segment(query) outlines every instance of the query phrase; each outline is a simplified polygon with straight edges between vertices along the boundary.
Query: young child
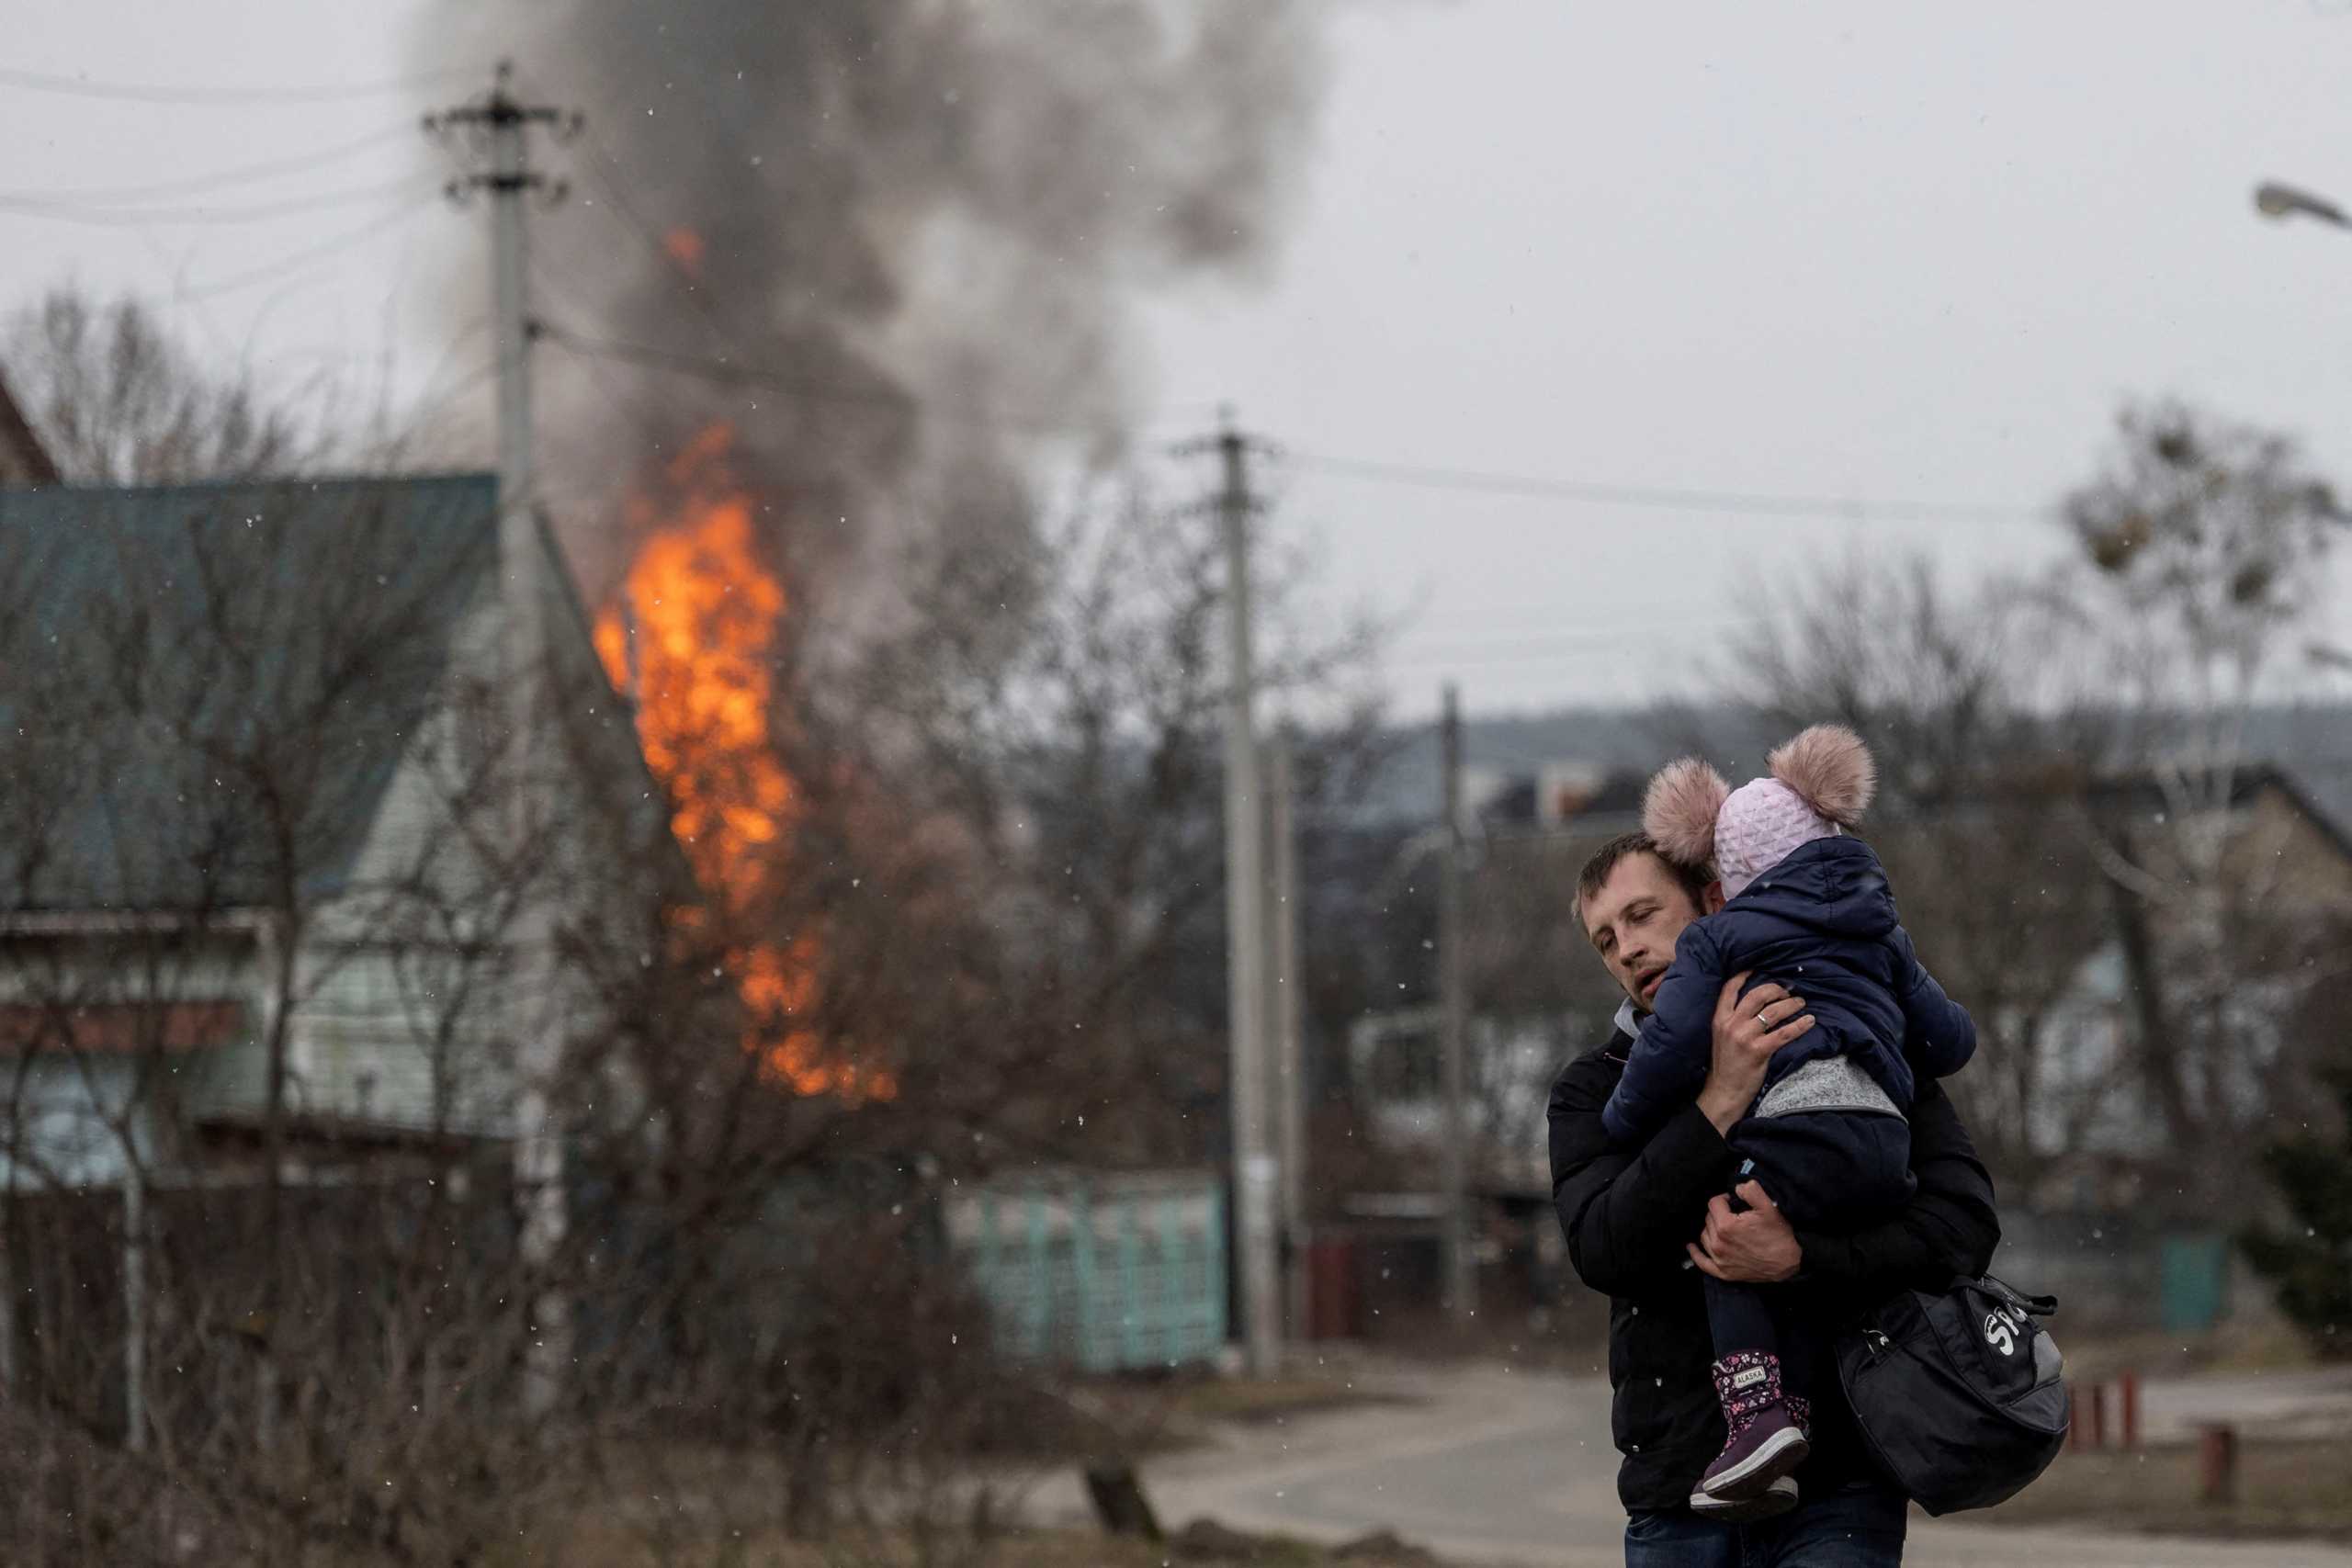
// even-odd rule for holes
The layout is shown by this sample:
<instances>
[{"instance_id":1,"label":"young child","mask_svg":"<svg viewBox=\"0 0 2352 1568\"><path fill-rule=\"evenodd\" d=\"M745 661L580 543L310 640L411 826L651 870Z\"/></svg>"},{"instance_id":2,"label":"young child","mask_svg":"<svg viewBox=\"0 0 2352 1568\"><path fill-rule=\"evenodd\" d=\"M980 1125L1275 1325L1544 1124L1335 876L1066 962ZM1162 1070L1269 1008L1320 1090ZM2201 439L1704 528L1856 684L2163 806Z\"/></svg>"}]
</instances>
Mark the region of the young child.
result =
<instances>
[{"instance_id":1,"label":"young child","mask_svg":"<svg viewBox=\"0 0 2352 1568\"><path fill-rule=\"evenodd\" d=\"M1685 929L1603 1116L1612 1138L1644 1142L1669 1112L1697 1098L1712 1063L1713 1014L1727 978L1752 970L1751 987L1775 981L1803 1000L1815 1025L1772 1057L1760 1097L1727 1140L1742 1161L1736 1183L1755 1179L1797 1228L1849 1231L1891 1216L1911 1198L1907 1114L1918 1072L1939 1077L1960 1070L1975 1049L1974 1024L1918 963L1874 852L1845 831L1858 823L1874 791L1874 765L1858 736L1838 726L1814 726L1770 756L1770 775L1733 790L1702 761L1680 760L1652 779L1645 801L1643 825L1666 856L1690 867L1714 866L1726 903ZM1750 1518L1794 1506L1793 1483L1775 1488L1808 1454L1806 1382L1830 1324L1778 1324L1764 1292L1708 1278L1704 1280L1727 1443L1690 1499L1695 1513Z\"/></svg>"}]
</instances>

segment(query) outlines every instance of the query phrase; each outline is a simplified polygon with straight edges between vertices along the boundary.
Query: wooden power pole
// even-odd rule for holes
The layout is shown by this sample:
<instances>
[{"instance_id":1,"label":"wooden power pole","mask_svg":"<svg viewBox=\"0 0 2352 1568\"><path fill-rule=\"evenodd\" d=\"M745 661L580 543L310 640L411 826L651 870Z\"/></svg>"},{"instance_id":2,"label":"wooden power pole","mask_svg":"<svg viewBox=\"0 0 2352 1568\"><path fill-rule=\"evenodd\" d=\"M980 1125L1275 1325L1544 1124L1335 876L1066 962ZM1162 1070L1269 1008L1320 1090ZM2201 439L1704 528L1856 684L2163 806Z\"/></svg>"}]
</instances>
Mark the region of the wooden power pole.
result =
<instances>
[{"instance_id":1,"label":"wooden power pole","mask_svg":"<svg viewBox=\"0 0 2352 1568\"><path fill-rule=\"evenodd\" d=\"M1442 1061L1442 1255L1446 1309L1456 1328L1467 1328L1476 1314L1476 1278L1472 1247L1465 1095L1466 991L1464 953L1461 719L1457 687L1449 682L1444 689L1441 736L1443 818L1440 841L1442 855L1439 934Z\"/></svg>"},{"instance_id":2,"label":"wooden power pole","mask_svg":"<svg viewBox=\"0 0 2352 1568\"><path fill-rule=\"evenodd\" d=\"M1251 1376L1270 1377L1278 1370L1280 1299L1275 1236L1278 1173L1271 1145L1267 1036L1268 1024L1264 804L1255 722L1250 527L1254 506L1247 474L1248 440L1227 421L1216 440L1224 477L1218 504L1227 570L1227 694L1225 744L1231 1115L1235 1171L1237 1248L1245 1363Z\"/></svg>"},{"instance_id":3,"label":"wooden power pole","mask_svg":"<svg viewBox=\"0 0 2352 1568\"><path fill-rule=\"evenodd\" d=\"M1301 912L1295 797L1295 748L1291 731L1282 728L1271 739L1269 773L1270 835L1273 869L1270 915L1272 936L1271 1037L1273 1043L1275 1139L1280 1184L1280 1250L1283 1266L1284 1317L1289 1340L1303 1343L1308 1337L1306 1201L1306 1118L1307 1085L1303 1049L1303 978L1299 941Z\"/></svg>"},{"instance_id":4,"label":"wooden power pole","mask_svg":"<svg viewBox=\"0 0 2352 1568\"><path fill-rule=\"evenodd\" d=\"M508 716L513 824L517 845L530 845L542 829L552 761L541 755L537 734L549 719L553 694L547 687L546 606L557 601L545 578L553 562L538 525L530 358L535 333L527 299L526 200L550 184L529 166L527 137L531 129L576 126L578 116L517 100L509 65L502 62L488 96L427 118L428 131L465 129L486 142L489 166L452 184L453 196L476 188L488 192L492 228L491 267L492 331L498 375L498 572ZM507 1020L515 1067L514 1163L521 1212L518 1254L533 1290L523 1390L526 1414L544 1417L557 1403L572 1359L571 1303L547 1281L569 1230L562 1129L555 1108L563 1068L561 1022L548 1007L554 985L553 918L545 894L534 887L522 895L512 941L518 973L511 981ZM537 879L544 869L533 864L520 874Z\"/></svg>"}]
</instances>

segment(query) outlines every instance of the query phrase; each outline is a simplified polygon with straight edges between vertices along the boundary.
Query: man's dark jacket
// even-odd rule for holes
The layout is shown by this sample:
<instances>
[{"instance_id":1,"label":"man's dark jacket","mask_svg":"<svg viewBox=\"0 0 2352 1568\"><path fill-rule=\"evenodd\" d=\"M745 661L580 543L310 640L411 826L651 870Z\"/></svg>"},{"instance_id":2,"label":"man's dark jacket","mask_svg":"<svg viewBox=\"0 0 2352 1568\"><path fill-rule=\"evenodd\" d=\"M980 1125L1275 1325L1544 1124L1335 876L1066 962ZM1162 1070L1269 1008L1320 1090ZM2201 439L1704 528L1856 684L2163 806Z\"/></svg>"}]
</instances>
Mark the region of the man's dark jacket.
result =
<instances>
[{"instance_id":1,"label":"man's dark jacket","mask_svg":"<svg viewBox=\"0 0 2352 1568\"><path fill-rule=\"evenodd\" d=\"M1725 1190L1736 1167L1731 1148L1693 1102L1679 1106L1636 1152L1613 1149L1600 1115L1623 1069L1632 1039L1621 1030L1606 1044L1569 1062L1553 1087L1548 1114L1554 1200L1574 1269L1588 1286L1611 1296L1610 1359L1613 1438L1622 1454L1619 1495L1629 1511L1680 1509L1724 1440L1724 1427L1710 1377L1711 1342L1700 1273L1687 1265L1686 1243L1698 1239L1710 1197ZM1804 1255L1798 1279L1780 1287L1810 1319L1832 1326L1898 1287L1930 1289L1987 1267L1999 1236L1991 1180L1942 1088L1922 1081L1911 1108L1912 1165L1919 1186L1910 1207L1885 1224L1842 1235L1797 1233ZM1832 1373L1816 1390L1813 1454L1796 1477L1808 1498L1872 1473Z\"/></svg>"}]
</instances>

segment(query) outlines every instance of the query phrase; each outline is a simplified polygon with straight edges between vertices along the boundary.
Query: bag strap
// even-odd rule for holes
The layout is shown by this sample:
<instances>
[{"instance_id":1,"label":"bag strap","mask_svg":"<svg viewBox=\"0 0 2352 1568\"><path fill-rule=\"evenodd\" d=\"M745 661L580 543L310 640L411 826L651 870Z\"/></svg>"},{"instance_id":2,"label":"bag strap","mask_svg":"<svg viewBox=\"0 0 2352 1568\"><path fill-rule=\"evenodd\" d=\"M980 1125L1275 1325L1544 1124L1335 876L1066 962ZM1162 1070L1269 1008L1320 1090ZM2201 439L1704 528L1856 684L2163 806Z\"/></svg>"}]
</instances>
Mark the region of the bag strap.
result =
<instances>
[{"instance_id":1,"label":"bag strap","mask_svg":"<svg viewBox=\"0 0 2352 1568\"><path fill-rule=\"evenodd\" d=\"M2054 1294L2027 1295L1988 1273L1978 1277L1973 1282L2004 1298L2007 1303L2032 1316L2044 1317L2054 1315L2058 1308L2058 1299Z\"/></svg>"}]
</instances>

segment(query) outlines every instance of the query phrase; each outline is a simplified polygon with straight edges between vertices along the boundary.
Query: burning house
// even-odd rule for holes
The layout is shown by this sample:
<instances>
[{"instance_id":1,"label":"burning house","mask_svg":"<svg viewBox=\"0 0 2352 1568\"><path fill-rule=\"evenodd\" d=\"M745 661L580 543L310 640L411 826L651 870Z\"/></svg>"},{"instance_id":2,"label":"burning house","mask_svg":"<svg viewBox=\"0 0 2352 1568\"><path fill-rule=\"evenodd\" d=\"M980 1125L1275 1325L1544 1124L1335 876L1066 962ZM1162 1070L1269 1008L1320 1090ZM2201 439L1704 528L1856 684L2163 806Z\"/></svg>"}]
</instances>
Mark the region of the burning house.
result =
<instances>
[{"instance_id":1,"label":"burning house","mask_svg":"<svg viewBox=\"0 0 2352 1568\"><path fill-rule=\"evenodd\" d=\"M841 1061L793 1021L813 1000L811 938L777 938L764 917L785 875L797 796L774 728L782 720L776 687L785 655L786 586L759 553L753 495L731 472L732 426L709 425L667 465L662 503L641 492L630 504L631 532L641 541L620 586L594 621L594 644L611 682L630 699L644 758L672 803L671 829L716 920L756 935L721 943L724 968L734 976L745 1043L774 1077L797 1092L889 1099L896 1084L887 1067Z\"/></svg>"}]
</instances>

